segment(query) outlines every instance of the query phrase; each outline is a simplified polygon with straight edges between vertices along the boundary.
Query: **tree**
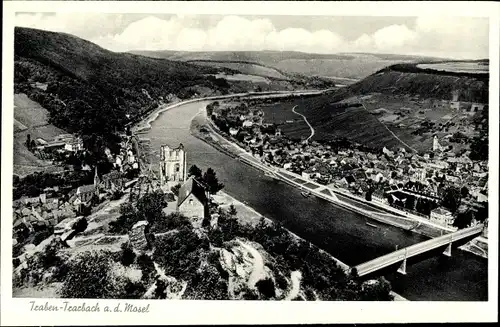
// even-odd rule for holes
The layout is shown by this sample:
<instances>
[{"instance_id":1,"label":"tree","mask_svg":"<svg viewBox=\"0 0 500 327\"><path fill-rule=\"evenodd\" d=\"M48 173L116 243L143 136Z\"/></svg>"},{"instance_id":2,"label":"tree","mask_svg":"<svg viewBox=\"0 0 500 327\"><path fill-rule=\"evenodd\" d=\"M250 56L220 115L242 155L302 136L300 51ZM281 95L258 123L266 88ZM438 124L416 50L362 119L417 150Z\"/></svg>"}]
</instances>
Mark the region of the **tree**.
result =
<instances>
[{"instance_id":1,"label":"tree","mask_svg":"<svg viewBox=\"0 0 500 327\"><path fill-rule=\"evenodd\" d=\"M460 191L462 199L463 198L465 198L469 196L469 191L467 187L465 186L463 186Z\"/></svg>"},{"instance_id":2,"label":"tree","mask_svg":"<svg viewBox=\"0 0 500 327\"><path fill-rule=\"evenodd\" d=\"M411 196L406 197L405 208L410 210L414 210L415 206L415 197Z\"/></svg>"},{"instance_id":3,"label":"tree","mask_svg":"<svg viewBox=\"0 0 500 327\"><path fill-rule=\"evenodd\" d=\"M370 283L366 281L362 286L360 297L360 300L365 301L392 301L394 297L391 293L391 286L389 282L385 278L381 277L375 282Z\"/></svg>"},{"instance_id":4,"label":"tree","mask_svg":"<svg viewBox=\"0 0 500 327\"><path fill-rule=\"evenodd\" d=\"M87 219L85 217L81 217L72 227L73 229L76 233L81 233L86 230L86 229L88 225Z\"/></svg>"},{"instance_id":5,"label":"tree","mask_svg":"<svg viewBox=\"0 0 500 327\"><path fill-rule=\"evenodd\" d=\"M121 262L124 266L130 266L134 261L136 256L132 248L129 243L130 242L124 242L121 247L122 251Z\"/></svg>"},{"instance_id":6,"label":"tree","mask_svg":"<svg viewBox=\"0 0 500 327\"><path fill-rule=\"evenodd\" d=\"M214 170L212 168L208 168L206 172L204 173L203 177L203 181L206 185L209 193L213 194L214 195L219 191L224 188L224 184L220 182L219 181Z\"/></svg>"},{"instance_id":7,"label":"tree","mask_svg":"<svg viewBox=\"0 0 500 327\"><path fill-rule=\"evenodd\" d=\"M479 127L479 135L474 138L472 143L470 146L471 151L469 157L472 160L488 160L489 150L488 125L489 117L489 110L485 107L482 111L480 115L475 122L476 124L476 128Z\"/></svg>"},{"instance_id":8,"label":"tree","mask_svg":"<svg viewBox=\"0 0 500 327\"><path fill-rule=\"evenodd\" d=\"M472 212L469 210L466 211L458 213L453 223L454 226L460 229L468 227L471 223L473 218Z\"/></svg>"},{"instance_id":9,"label":"tree","mask_svg":"<svg viewBox=\"0 0 500 327\"><path fill-rule=\"evenodd\" d=\"M166 284L163 280L159 279L156 282L155 294L155 298L160 299L165 299L166 297Z\"/></svg>"},{"instance_id":10,"label":"tree","mask_svg":"<svg viewBox=\"0 0 500 327\"><path fill-rule=\"evenodd\" d=\"M475 216L475 219L479 222L484 222L488 217L488 203L486 202L487 203L482 203L480 207L477 210L474 216Z\"/></svg>"},{"instance_id":11,"label":"tree","mask_svg":"<svg viewBox=\"0 0 500 327\"><path fill-rule=\"evenodd\" d=\"M431 210L431 206L430 201L427 200L423 198L419 198L416 203L416 211L420 213L425 215L429 215L432 209Z\"/></svg>"},{"instance_id":12,"label":"tree","mask_svg":"<svg viewBox=\"0 0 500 327\"><path fill-rule=\"evenodd\" d=\"M160 233L179 228L192 226L190 220L185 216L177 212L173 212L164 218L156 222L154 226L152 227L152 231L156 233Z\"/></svg>"},{"instance_id":13,"label":"tree","mask_svg":"<svg viewBox=\"0 0 500 327\"><path fill-rule=\"evenodd\" d=\"M111 253L106 250L101 252L85 252L79 255L70 262L68 273L61 290L61 296L64 298L113 298L117 291L117 286L113 279L109 274L112 264Z\"/></svg>"},{"instance_id":14,"label":"tree","mask_svg":"<svg viewBox=\"0 0 500 327\"><path fill-rule=\"evenodd\" d=\"M171 187L171 191L174 195L178 197L179 195L179 191L181 187L181 184L179 183Z\"/></svg>"},{"instance_id":15,"label":"tree","mask_svg":"<svg viewBox=\"0 0 500 327\"><path fill-rule=\"evenodd\" d=\"M196 179L200 180L202 178L202 174L203 174L201 169L195 165L192 165L189 170L188 173L188 177L191 176L192 176Z\"/></svg>"},{"instance_id":16,"label":"tree","mask_svg":"<svg viewBox=\"0 0 500 327\"><path fill-rule=\"evenodd\" d=\"M29 149L27 150L31 150L31 135L29 134L27 134L26 139L26 143L25 143L27 148Z\"/></svg>"},{"instance_id":17,"label":"tree","mask_svg":"<svg viewBox=\"0 0 500 327\"><path fill-rule=\"evenodd\" d=\"M232 203L229 207L228 214L231 216L235 217L237 215L237 211L234 205Z\"/></svg>"},{"instance_id":18,"label":"tree","mask_svg":"<svg viewBox=\"0 0 500 327\"><path fill-rule=\"evenodd\" d=\"M264 300L272 299L276 296L275 291L275 285L272 279L268 278L264 279L262 279L257 282L255 286L256 286L259 292L263 297Z\"/></svg>"},{"instance_id":19,"label":"tree","mask_svg":"<svg viewBox=\"0 0 500 327\"><path fill-rule=\"evenodd\" d=\"M120 216L117 220L110 223L110 232L114 234L127 234L135 223L142 219L141 218L136 209L131 203L125 203L120 206Z\"/></svg>"},{"instance_id":20,"label":"tree","mask_svg":"<svg viewBox=\"0 0 500 327\"><path fill-rule=\"evenodd\" d=\"M444 191L443 198L441 204L441 205L449 210L453 213L457 210L460 205L461 199L461 193L459 189L455 187L452 186L447 188Z\"/></svg>"},{"instance_id":21,"label":"tree","mask_svg":"<svg viewBox=\"0 0 500 327\"><path fill-rule=\"evenodd\" d=\"M372 191L371 189L367 191L365 197L366 200L368 201L372 201L372 199L373 189Z\"/></svg>"},{"instance_id":22,"label":"tree","mask_svg":"<svg viewBox=\"0 0 500 327\"><path fill-rule=\"evenodd\" d=\"M142 280L144 281L148 281L155 271L156 271L153 260L152 261L151 257L145 254L142 254L137 257L137 263L139 266L142 272Z\"/></svg>"},{"instance_id":23,"label":"tree","mask_svg":"<svg viewBox=\"0 0 500 327\"><path fill-rule=\"evenodd\" d=\"M161 220L165 218L165 214L162 209L168 205L165 201L163 192L160 189L151 193L146 194L139 199L136 205L138 214L141 219L139 220L147 220L152 227L156 222Z\"/></svg>"}]
</instances>

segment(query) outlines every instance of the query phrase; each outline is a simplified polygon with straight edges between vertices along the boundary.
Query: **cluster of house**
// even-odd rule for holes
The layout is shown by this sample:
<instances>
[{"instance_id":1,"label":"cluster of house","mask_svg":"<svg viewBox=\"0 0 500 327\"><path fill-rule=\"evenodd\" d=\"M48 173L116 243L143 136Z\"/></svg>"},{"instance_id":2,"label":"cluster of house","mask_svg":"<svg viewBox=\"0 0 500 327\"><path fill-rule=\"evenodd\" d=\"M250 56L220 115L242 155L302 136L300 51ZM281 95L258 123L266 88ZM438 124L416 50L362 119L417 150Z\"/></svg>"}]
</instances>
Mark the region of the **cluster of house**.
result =
<instances>
[{"instance_id":1,"label":"cluster of house","mask_svg":"<svg viewBox=\"0 0 500 327\"><path fill-rule=\"evenodd\" d=\"M115 170L99 178L96 170L93 184L83 185L68 191L62 188L56 187L44 189L43 193L35 197L21 197L20 199L13 201L13 235L14 243L22 242L35 232L56 227L60 223L69 219L73 219L81 215L88 210L114 192L123 190L124 184L126 180L120 172Z\"/></svg>"},{"instance_id":2,"label":"cluster of house","mask_svg":"<svg viewBox=\"0 0 500 327\"><path fill-rule=\"evenodd\" d=\"M254 122L254 113L239 117L243 123L241 128L231 128L229 134L242 146L260 160L285 169L300 175L305 179L313 180L319 183L348 190L361 196L371 191L373 201L383 204L387 203L387 191L402 189L410 182L418 182L424 187L418 192L438 200L447 187L454 186L459 188L466 185L474 202L487 202L487 191L488 168L486 162L474 162L468 158L469 151L459 156L440 145L435 136L432 150L422 156L401 148L395 152L384 147L380 153L374 153L351 149L336 151L329 145L316 142L294 141L284 138L278 128L271 134L266 133L267 126L260 121ZM450 225L453 221L451 212L444 213L445 208L438 208L427 218L444 225ZM244 132L244 137L235 137Z\"/></svg>"},{"instance_id":3,"label":"cluster of house","mask_svg":"<svg viewBox=\"0 0 500 327\"><path fill-rule=\"evenodd\" d=\"M60 134L52 140L46 140L42 138L36 138L35 143L36 147L34 148L40 153L49 153L55 151L62 153L67 152L74 152L78 151L83 150L83 142L80 138L75 136L71 134Z\"/></svg>"}]
</instances>

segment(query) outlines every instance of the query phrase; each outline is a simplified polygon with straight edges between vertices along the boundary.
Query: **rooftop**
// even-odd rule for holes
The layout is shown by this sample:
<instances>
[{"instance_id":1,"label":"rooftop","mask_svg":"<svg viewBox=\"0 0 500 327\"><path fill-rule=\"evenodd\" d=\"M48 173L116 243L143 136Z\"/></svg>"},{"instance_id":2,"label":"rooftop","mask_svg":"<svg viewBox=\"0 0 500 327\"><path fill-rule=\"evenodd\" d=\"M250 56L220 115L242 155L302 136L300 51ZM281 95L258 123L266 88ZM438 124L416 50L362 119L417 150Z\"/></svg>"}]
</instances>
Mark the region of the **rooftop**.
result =
<instances>
[{"instance_id":1,"label":"rooftop","mask_svg":"<svg viewBox=\"0 0 500 327\"><path fill-rule=\"evenodd\" d=\"M191 176L181 187L179 190L179 194L177 202L177 207L179 207L186 199L192 193L198 200L204 204L209 200L207 199L204 187Z\"/></svg>"}]
</instances>

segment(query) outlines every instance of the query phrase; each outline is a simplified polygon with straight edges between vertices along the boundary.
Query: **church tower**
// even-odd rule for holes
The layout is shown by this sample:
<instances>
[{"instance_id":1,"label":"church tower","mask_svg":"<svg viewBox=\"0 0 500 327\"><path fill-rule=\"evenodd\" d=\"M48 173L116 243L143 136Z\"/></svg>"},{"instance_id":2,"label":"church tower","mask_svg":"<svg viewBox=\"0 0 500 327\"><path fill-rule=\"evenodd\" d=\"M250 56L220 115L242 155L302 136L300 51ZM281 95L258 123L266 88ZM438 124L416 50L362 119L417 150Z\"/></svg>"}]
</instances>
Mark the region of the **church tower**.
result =
<instances>
[{"instance_id":1,"label":"church tower","mask_svg":"<svg viewBox=\"0 0 500 327\"><path fill-rule=\"evenodd\" d=\"M170 187L178 183L183 183L186 181L187 171L187 166L186 153L184 147L182 143L176 148L171 148L167 145L162 145L160 151L160 186L165 186Z\"/></svg>"},{"instance_id":2,"label":"church tower","mask_svg":"<svg viewBox=\"0 0 500 327\"><path fill-rule=\"evenodd\" d=\"M434 135L433 140L433 144L432 149L433 151L437 151L440 150L441 147L440 146L437 135Z\"/></svg>"}]
</instances>

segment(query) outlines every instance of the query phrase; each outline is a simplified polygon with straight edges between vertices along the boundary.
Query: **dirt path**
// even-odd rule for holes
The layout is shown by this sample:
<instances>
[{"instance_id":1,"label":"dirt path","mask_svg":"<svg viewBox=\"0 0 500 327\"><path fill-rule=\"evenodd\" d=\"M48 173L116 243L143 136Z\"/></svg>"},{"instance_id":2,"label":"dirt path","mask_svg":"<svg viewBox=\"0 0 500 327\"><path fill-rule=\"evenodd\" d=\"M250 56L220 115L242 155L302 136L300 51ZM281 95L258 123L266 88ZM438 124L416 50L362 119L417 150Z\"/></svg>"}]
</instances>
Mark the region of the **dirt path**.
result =
<instances>
[{"instance_id":1,"label":"dirt path","mask_svg":"<svg viewBox=\"0 0 500 327\"><path fill-rule=\"evenodd\" d=\"M292 113L293 112L296 114L301 116L309 127L311 131L311 135L305 140L308 141L313 137L315 133L315 131L314 129L308 121L306 117L302 114L295 111L295 108L298 106L294 106L292 109Z\"/></svg>"},{"instance_id":2,"label":"dirt path","mask_svg":"<svg viewBox=\"0 0 500 327\"><path fill-rule=\"evenodd\" d=\"M264 267L264 263L261 254L254 248L240 241L239 240L240 245L248 251L250 252L254 259L254 262L253 269L250 275L248 282L248 286L252 288L253 288L258 281L265 275Z\"/></svg>"},{"instance_id":3,"label":"dirt path","mask_svg":"<svg viewBox=\"0 0 500 327\"><path fill-rule=\"evenodd\" d=\"M292 280L291 288L284 300L292 300L298 296L300 289L300 283L302 276L301 272L299 271L293 271L291 274L291 282Z\"/></svg>"}]
</instances>

